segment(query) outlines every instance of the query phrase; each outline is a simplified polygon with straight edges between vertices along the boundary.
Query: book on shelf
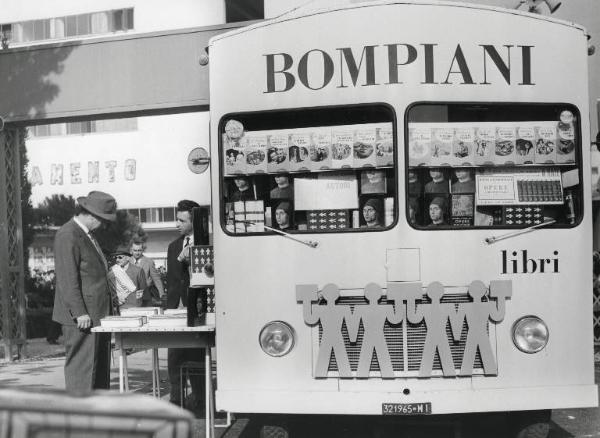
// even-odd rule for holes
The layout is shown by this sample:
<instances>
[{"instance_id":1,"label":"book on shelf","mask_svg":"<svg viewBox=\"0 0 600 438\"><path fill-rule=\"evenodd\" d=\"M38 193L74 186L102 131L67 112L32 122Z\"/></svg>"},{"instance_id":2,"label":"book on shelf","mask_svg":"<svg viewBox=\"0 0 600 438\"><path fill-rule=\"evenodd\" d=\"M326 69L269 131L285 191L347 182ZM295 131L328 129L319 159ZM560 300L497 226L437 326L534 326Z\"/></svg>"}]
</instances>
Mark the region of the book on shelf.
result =
<instances>
[{"instance_id":1,"label":"book on shelf","mask_svg":"<svg viewBox=\"0 0 600 438\"><path fill-rule=\"evenodd\" d=\"M296 130L289 135L289 153L290 171L310 171L312 164L311 165L309 150L311 142L311 135L309 130L301 129L303 130Z\"/></svg>"},{"instance_id":2,"label":"book on shelf","mask_svg":"<svg viewBox=\"0 0 600 438\"><path fill-rule=\"evenodd\" d=\"M255 201L245 201L245 219L247 222L247 226L246 228L247 232L264 232L265 219L264 208L264 201L260 200Z\"/></svg>"},{"instance_id":3,"label":"book on shelf","mask_svg":"<svg viewBox=\"0 0 600 438\"><path fill-rule=\"evenodd\" d=\"M522 123L518 125L516 133L517 133L516 137L515 152L516 164L533 164L535 161L535 150L534 146L535 142L535 130L533 124Z\"/></svg>"},{"instance_id":4,"label":"book on shelf","mask_svg":"<svg viewBox=\"0 0 600 438\"><path fill-rule=\"evenodd\" d=\"M214 255L213 246L209 245L195 245L191 247L190 272L190 287L198 287L210 285L214 285Z\"/></svg>"},{"instance_id":5,"label":"book on shelf","mask_svg":"<svg viewBox=\"0 0 600 438\"><path fill-rule=\"evenodd\" d=\"M245 149L246 169L246 173L250 174L259 173L266 173L268 168L267 161L267 136L265 132L261 131L255 132L247 132L247 140Z\"/></svg>"},{"instance_id":6,"label":"book on shelf","mask_svg":"<svg viewBox=\"0 0 600 438\"><path fill-rule=\"evenodd\" d=\"M409 124L409 165L411 166L430 165L431 159L432 133L430 125L422 124Z\"/></svg>"},{"instance_id":7,"label":"book on shelf","mask_svg":"<svg viewBox=\"0 0 600 438\"><path fill-rule=\"evenodd\" d=\"M175 314L159 315L149 316L147 320L147 327L187 327L187 310L185 314Z\"/></svg>"},{"instance_id":8,"label":"book on shelf","mask_svg":"<svg viewBox=\"0 0 600 438\"><path fill-rule=\"evenodd\" d=\"M332 165L331 138L331 129L328 127L323 127L319 128L313 128L311 134L311 139L309 147L309 154L311 165L311 170L315 171L331 169Z\"/></svg>"},{"instance_id":9,"label":"book on shelf","mask_svg":"<svg viewBox=\"0 0 600 438\"><path fill-rule=\"evenodd\" d=\"M349 126L340 126L332 128L332 168L336 169L345 168L353 168L354 129Z\"/></svg>"},{"instance_id":10,"label":"book on shelf","mask_svg":"<svg viewBox=\"0 0 600 438\"><path fill-rule=\"evenodd\" d=\"M349 216L347 210L318 210L316 211L308 211L307 214L308 230L315 231L349 229Z\"/></svg>"},{"instance_id":11,"label":"book on shelf","mask_svg":"<svg viewBox=\"0 0 600 438\"><path fill-rule=\"evenodd\" d=\"M475 129L471 126L457 126L455 129L454 138L452 148L453 162L458 166L468 166L474 164L475 138Z\"/></svg>"},{"instance_id":12,"label":"book on shelf","mask_svg":"<svg viewBox=\"0 0 600 438\"><path fill-rule=\"evenodd\" d=\"M474 160L476 165L494 165L494 151L496 143L496 135L495 126L491 124L485 124L483 123L475 127L475 147Z\"/></svg>"},{"instance_id":13,"label":"book on shelf","mask_svg":"<svg viewBox=\"0 0 600 438\"><path fill-rule=\"evenodd\" d=\"M272 131L267 137L267 168L268 172L287 172L290 170L289 151L289 134L284 131Z\"/></svg>"},{"instance_id":14,"label":"book on shelf","mask_svg":"<svg viewBox=\"0 0 600 438\"><path fill-rule=\"evenodd\" d=\"M161 307L129 307L131 308L120 309L120 316L143 316L156 315L161 313Z\"/></svg>"},{"instance_id":15,"label":"book on shelf","mask_svg":"<svg viewBox=\"0 0 600 438\"><path fill-rule=\"evenodd\" d=\"M354 135L353 152L353 168L370 167L374 167L377 165L376 158L376 142L377 134L375 125L366 124L366 125L357 125Z\"/></svg>"},{"instance_id":16,"label":"book on shelf","mask_svg":"<svg viewBox=\"0 0 600 438\"><path fill-rule=\"evenodd\" d=\"M574 163L575 161L575 131L573 123L567 123L559 122L557 128L557 134L556 161L561 164Z\"/></svg>"},{"instance_id":17,"label":"book on shelf","mask_svg":"<svg viewBox=\"0 0 600 438\"><path fill-rule=\"evenodd\" d=\"M376 130L376 166L394 166L394 150L393 131L393 127L391 123L378 123L374 125Z\"/></svg>"},{"instance_id":18,"label":"book on shelf","mask_svg":"<svg viewBox=\"0 0 600 438\"><path fill-rule=\"evenodd\" d=\"M430 165L435 166L446 166L453 165L454 161L452 153L454 137L454 128L447 126L436 126L432 128L431 147L431 156Z\"/></svg>"},{"instance_id":19,"label":"book on shelf","mask_svg":"<svg viewBox=\"0 0 600 438\"><path fill-rule=\"evenodd\" d=\"M556 162L556 145L557 139L556 126L556 122L539 122L535 127L536 142L535 145L535 164L544 164L548 163L551 164Z\"/></svg>"},{"instance_id":20,"label":"book on shelf","mask_svg":"<svg viewBox=\"0 0 600 438\"><path fill-rule=\"evenodd\" d=\"M503 124L496 127L496 139L494 151L494 165L507 165L516 163L516 129L514 125L507 124Z\"/></svg>"},{"instance_id":21,"label":"book on shelf","mask_svg":"<svg viewBox=\"0 0 600 438\"><path fill-rule=\"evenodd\" d=\"M246 148L247 139L243 136L239 138L230 138L227 134L223 133L223 148L225 168L225 175L242 174L246 172L245 147Z\"/></svg>"},{"instance_id":22,"label":"book on shelf","mask_svg":"<svg viewBox=\"0 0 600 438\"><path fill-rule=\"evenodd\" d=\"M141 327L144 323L146 317L142 316L108 316L101 319L100 322L101 327L110 328L132 328Z\"/></svg>"},{"instance_id":23,"label":"book on shelf","mask_svg":"<svg viewBox=\"0 0 600 438\"><path fill-rule=\"evenodd\" d=\"M474 194L451 194L451 225L457 227L464 227L473 226L474 222Z\"/></svg>"}]
</instances>

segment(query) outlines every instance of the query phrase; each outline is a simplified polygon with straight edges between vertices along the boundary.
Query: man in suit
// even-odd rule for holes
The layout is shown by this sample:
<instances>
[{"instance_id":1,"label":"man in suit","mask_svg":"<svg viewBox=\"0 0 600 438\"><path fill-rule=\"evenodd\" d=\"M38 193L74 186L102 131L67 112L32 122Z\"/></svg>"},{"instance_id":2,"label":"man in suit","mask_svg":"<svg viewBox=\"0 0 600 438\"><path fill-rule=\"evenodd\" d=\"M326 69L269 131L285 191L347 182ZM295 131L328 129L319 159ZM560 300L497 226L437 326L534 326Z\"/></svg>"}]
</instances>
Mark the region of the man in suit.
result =
<instances>
[{"instance_id":1,"label":"man in suit","mask_svg":"<svg viewBox=\"0 0 600 438\"><path fill-rule=\"evenodd\" d=\"M154 303L159 303L164 295L164 288L161 277L155 266L155 264L153 260L143 255L143 253L146 249L143 241L134 240L131 246L131 252L132 256L130 260L131 263L141 268L145 275L146 284L147 286L144 292L141 305L145 307L155 305Z\"/></svg>"},{"instance_id":2,"label":"man in suit","mask_svg":"<svg viewBox=\"0 0 600 438\"><path fill-rule=\"evenodd\" d=\"M120 292L121 296L128 294L124 300L118 300L118 309L124 309L132 307L139 307L142 303L142 298L147 286L146 277L142 269L131 262L131 254L127 246L119 246L113 254L115 258L116 262L108 274L109 282L114 285L116 292Z\"/></svg>"},{"instance_id":3,"label":"man in suit","mask_svg":"<svg viewBox=\"0 0 600 438\"><path fill-rule=\"evenodd\" d=\"M195 201L183 200L177 203L176 225L180 236L169 244L167 254L167 308L172 309L178 308L181 303L184 307L188 306L188 290L190 282L189 271L189 247L194 244L192 213L193 208L200 207ZM173 348L168 350L168 371L171 389L170 400L173 404L182 405L181 385L180 370L181 364L187 361L199 361L203 354L203 349L179 349ZM203 397L204 391L204 376L191 376L190 380L193 397L192 410L200 408L204 401Z\"/></svg>"},{"instance_id":4,"label":"man in suit","mask_svg":"<svg viewBox=\"0 0 600 438\"><path fill-rule=\"evenodd\" d=\"M54 242L56 288L53 315L53 320L61 324L62 328L66 355L64 367L66 390L70 392L83 393L96 389L110 389L110 333L92 333L90 329L100 324L100 319L111 313L111 303L109 286L107 278L108 268L106 260L98 243L91 233L107 223L116 221L116 201L111 195L98 191L92 191L86 196L78 198L75 216L57 231Z\"/></svg>"}]
</instances>

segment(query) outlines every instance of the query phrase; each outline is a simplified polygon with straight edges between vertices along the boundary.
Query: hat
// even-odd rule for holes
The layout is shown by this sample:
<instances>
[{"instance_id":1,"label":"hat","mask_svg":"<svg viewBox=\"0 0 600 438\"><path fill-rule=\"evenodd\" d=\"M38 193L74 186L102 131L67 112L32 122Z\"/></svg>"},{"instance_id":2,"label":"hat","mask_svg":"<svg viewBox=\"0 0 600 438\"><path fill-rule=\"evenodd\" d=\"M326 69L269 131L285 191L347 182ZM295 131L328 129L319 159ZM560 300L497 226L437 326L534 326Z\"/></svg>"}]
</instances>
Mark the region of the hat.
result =
<instances>
[{"instance_id":1,"label":"hat","mask_svg":"<svg viewBox=\"0 0 600 438\"><path fill-rule=\"evenodd\" d=\"M77 202L83 209L100 218L108 221L115 222L116 220L116 211L117 207L116 200L109 194L99 191L92 191L86 196L77 198Z\"/></svg>"},{"instance_id":2,"label":"hat","mask_svg":"<svg viewBox=\"0 0 600 438\"><path fill-rule=\"evenodd\" d=\"M112 252L113 257L114 256L119 255L126 255L131 256L131 253L129 247L125 245L119 245L116 249L116 250Z\"/></svg>"},{"instance_id":3,"label":"hat","mask_svg":"<svg viewBox=\"0 0 600 438\"><path fill-rule=\"evenodd\" d=\"M364 203L363 208L367 206L369 206L371 207L378 212L381 210L381 205L380 201L374 198L370 198Z\"/></svg>"},{"instance_id":4,"label":"hat","mask_svg":"<svg viewBox=\"0 0 600 438\"><path fill-rule=\"evenodd\" d=\"M430 201L430 205L434 204L438 206L440 209L444 210L446 205L446 201L445 198L441 197L438 196L438 197L433 198L431 202Z\"/></svg>"},{"instance_id":5,"label":"hat","mask_svg":"<svg viewBox=\"0 0 600 438\"><path fill-rule=\"evenodd\" d=\"M288 215L291 209L291 205L290 203L286 201L282 201L276 206L276 210L280 210L278 209L284 210Z\"/></svg>"}]
</instances>

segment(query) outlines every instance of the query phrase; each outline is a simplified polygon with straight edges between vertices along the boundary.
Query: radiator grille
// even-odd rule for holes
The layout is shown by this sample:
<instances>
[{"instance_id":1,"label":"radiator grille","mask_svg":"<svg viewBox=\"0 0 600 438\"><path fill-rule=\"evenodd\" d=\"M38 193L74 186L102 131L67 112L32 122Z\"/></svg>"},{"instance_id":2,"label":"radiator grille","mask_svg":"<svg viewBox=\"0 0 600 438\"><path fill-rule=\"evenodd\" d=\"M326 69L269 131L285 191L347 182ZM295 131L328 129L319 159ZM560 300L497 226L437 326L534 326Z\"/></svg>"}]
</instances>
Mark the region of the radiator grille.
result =
<instances>
[{"instance_id":1,"label":"radiator grille","mask_svg":"<svg viewBox=\"0 0 600 438\"><path fill-rule=\"evenodd\" d=\"M405 322L393 325L386 321L384 328L384 334L391 358L394 373L416 372L419 370L426 334L426 325L424 321L418 324L408 324L406 336L407 342L405 346L404 339ZM364 329L361 321L356 343L350 343L347 328L345 322L342 327L342 335L352 371L357 371L358 364L364 333ZM454 341L449 321L446 326L446 332L452 355L455 368L459 370L465 346L467 334L467 325L464 321L460 341ZM363 296L347 296L338 298L337 305L348 305L353 312L356 306L369 304ZM455 295L446 295L441 299L441 303L452 303L457 307L459 303L470 302L470 298L465 294ZM329 361L328 371L337 372L338 370L333 351ZM371 360L370 371L376 372L380 371L375 352ZM479 352L477 352L473 368L476 372L483 368ZM439 357L436 351L432 370L438 371L442 369ZM320 344L322 336L322 327L320 322L318 326L319 334L318 339ZM431 302L427 297L423 295L422 304ZM380 300L380 305L386 305L387 301L385 297ZM407 364L407 369L405 369L405 355ZM433 375L442 376L438 373Z\"/></svg>"}]
</instances>

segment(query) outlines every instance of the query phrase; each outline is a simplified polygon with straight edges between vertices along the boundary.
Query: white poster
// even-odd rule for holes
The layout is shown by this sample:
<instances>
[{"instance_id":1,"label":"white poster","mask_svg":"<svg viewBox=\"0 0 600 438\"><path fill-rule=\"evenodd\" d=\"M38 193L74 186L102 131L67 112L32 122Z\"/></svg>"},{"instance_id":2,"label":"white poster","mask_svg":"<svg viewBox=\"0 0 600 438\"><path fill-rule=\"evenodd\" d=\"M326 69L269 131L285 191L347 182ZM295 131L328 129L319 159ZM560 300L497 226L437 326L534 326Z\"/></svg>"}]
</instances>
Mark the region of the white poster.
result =
<instances>
[{"instance_id":1,"label":"white poster","mask_svg":"<svg viewBox=\"0 0 600 438\"><path fill-rule=\"evenodd\" d=\"M334 175L320 174L318 179L304 178L296 178L294 181L294 188L295 210L315 210L358 209L358 182L355 175Z\"/></svg>"}]
</instances>

